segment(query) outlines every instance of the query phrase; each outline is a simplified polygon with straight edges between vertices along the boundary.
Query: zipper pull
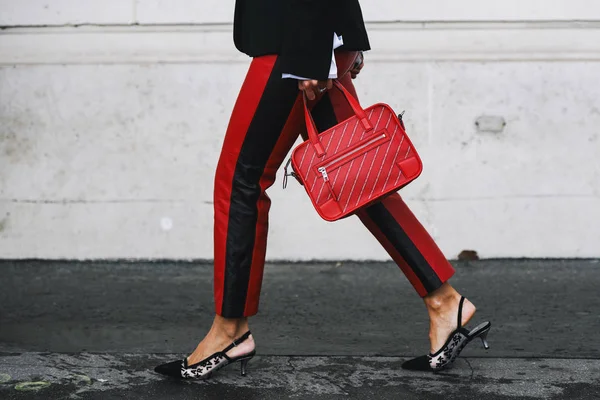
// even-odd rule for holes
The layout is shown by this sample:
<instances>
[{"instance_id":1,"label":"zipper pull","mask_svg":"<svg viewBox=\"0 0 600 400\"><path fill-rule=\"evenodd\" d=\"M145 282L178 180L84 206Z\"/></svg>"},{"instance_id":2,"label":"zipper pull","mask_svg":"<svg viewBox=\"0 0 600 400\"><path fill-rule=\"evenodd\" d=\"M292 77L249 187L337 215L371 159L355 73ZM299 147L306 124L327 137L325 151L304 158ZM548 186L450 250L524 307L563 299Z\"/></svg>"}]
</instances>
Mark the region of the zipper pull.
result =
<instances>
[{"instance_id":1,"label":"zipper pull","mask_svg":"<svg viewBox=\"0 0 600 400\"><path fill-rule=\"evenodd\" d=\"M293 171L292 174L288 174L288 167L290 166L292 159L291 161L291 157L286 164L284 168L283 187L283 189L286 189L288 180L288 176L293 175Z\"/></svg>"},{"instance_id":2,"label":"zipper pull","mask_svg":"<svg viewBox=\"0 0 600 400\"><path fill-rule=\"evenodd\" d=\"M398 115L398 119L401 124L402 128L406 130L404 122L403 117L405 113L405 110L404 110L399 114Z\"/></svg>"},{"instance_id":3,"label":"zipper pull","mask_svg":"<svg viewBox=\"0 0 600 400\"><path fill-rule=\"evenodd\" d=\"M325 167L321 167L317 169L321 174L323 179L325 182L329 181L328 175Z\"/></svg>"}]
</instances>

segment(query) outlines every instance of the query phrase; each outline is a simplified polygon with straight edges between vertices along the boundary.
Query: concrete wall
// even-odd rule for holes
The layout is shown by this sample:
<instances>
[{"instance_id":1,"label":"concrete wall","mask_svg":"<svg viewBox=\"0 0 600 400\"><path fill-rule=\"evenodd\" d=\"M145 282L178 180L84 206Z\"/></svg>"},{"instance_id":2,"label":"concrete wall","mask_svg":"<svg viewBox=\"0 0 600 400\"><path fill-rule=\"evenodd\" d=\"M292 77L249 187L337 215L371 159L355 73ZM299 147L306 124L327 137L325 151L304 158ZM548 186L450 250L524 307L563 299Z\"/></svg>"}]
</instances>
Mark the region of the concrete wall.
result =
<instances>
[{"instance_id":1,"label":"concrete wall","mask_svg":"<svg viewBox=\"0 0 600 400\"><path fill-rule=\"evenodd\" d=\"M230 23L234 1L199 0L0 0L0 43L0 258L212 258L212 191L213 173L227 120L249 60L233 50ZM364 105L383 100L399 110L406 109L409 132L425 161L425 173L402 193L450 259L464 249L476 249L482 257L600 257L600 212L600 3L593 1L508 0L501 2L422 0L362 0L374 50L367 55L367 65L356 84ZM269 254L270 259L387 259L387 255L354 218L333 224L319 220L298 184L281 190L281 177L270 193L273 200ZM483 115L507 122L501 133L480 132L474 123Z\"/></svg>"}]
</instances>

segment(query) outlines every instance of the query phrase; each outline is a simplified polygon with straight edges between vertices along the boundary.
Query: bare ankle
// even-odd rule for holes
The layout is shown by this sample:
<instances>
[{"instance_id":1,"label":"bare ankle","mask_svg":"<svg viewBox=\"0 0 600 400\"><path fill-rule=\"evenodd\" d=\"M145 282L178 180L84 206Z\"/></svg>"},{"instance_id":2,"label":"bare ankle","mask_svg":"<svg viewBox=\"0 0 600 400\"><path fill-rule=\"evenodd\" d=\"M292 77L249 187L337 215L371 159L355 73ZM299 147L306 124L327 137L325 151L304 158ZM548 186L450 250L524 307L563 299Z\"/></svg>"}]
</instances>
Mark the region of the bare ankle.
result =
<instances>
[{"instance_id":1,"label":"bare ankle","mask_svg":"<svg viewBox=\"0 0 600 400\"><path fill-rule=\"evenodd\" d=\"M447 283L444 283L441 287L424 297L424 301L427 308L430 311L436 312L441 311L447 308L454 303L460 301L460 294L451 286Z\"/></svg>"},{"instance_id":2,"label":"bare ankle","mask_svg":"<svg viewBox=\"0 0 600 400\"><path fill-rule=\"evenodd\" d=\"M224 335L233 340L248 330L248 322L247 318L225 318L216 314L212 329L219 335Z\"/></svg>"}]
</instances>

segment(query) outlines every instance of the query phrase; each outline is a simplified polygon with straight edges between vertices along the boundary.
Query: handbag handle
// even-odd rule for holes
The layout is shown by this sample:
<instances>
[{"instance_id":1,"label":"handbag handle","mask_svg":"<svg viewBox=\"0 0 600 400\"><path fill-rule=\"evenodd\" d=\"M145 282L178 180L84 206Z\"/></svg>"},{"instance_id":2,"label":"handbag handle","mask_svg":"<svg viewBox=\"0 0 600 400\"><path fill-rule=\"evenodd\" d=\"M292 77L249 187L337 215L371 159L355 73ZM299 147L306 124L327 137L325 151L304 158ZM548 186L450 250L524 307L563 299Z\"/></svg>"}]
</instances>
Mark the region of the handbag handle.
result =
<instances>
[{"instance_id":1,"label":"handbag handle","mask_svg":"<svg viewBox=\"0 0 600 400\"><path fill-rule=\"evenodd\" d=\"M305 93L303 93L304 106L305 120L309 139L315 150L318 157L322 157L326 155L326 152L319 138L319 135L316 126L308 108L308 100ZM341 91L351 107L354 113L359 119L366 131L371 131L373 127L368 119L366 114L358 102L343 86L337 79L333 81L334 86Z\"/></svg>"}]
</instances>

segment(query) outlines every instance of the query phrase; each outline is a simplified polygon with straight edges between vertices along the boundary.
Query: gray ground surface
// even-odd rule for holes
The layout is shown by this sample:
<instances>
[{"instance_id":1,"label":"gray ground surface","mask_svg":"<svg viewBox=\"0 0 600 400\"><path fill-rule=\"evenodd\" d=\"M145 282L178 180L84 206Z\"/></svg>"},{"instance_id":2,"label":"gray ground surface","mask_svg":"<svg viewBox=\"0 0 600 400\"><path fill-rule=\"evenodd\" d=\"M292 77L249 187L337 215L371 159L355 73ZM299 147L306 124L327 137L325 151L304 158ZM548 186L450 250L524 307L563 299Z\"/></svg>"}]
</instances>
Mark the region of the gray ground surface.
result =
<instances>
[{"instance_id":1,"label":"gray ground surface","mask_svg":"<svg viewBox=\"0 0 600 400\"><path fill-rule=\"evenodd\" d=\"M266 267L260 314L251 321L260 356L251 361L249 376L240 379L236 366L230 366L211 381L186 383L162 379L150 371L156 363L179 358L192 349L210 325L212 310L211 265L195 263L29 262L0 262L0 399L126 398L131 399L165 398L306 399L348 398L357 399L399 398L406 399L515 399L526 398L571 399L600 399L600 263L596 260L499 260L455 263L459 274L451 282L479 307L474 322L491 319L493 326L489 338L492 348L486 352L474 341L453 369L443 374L408 373L398 367L405 358L427 352L427 316L420 300L395 265L381 263L273 264ZM43 381L37 386L26 382Z\"/></svg>"}]
</instances>

